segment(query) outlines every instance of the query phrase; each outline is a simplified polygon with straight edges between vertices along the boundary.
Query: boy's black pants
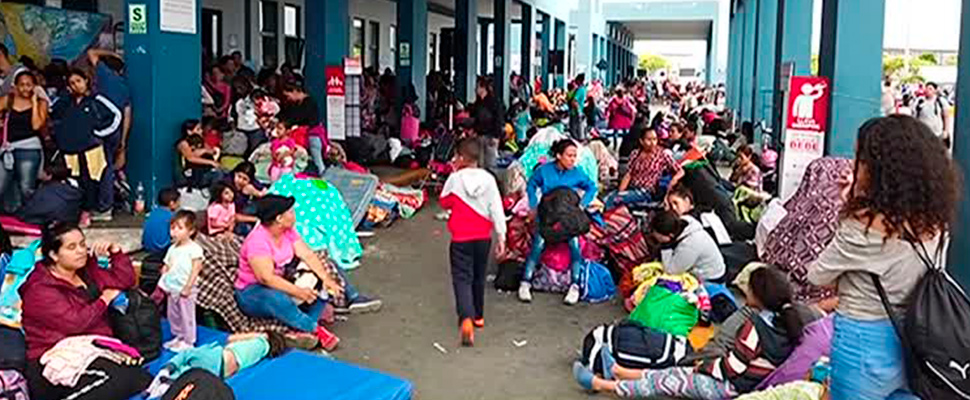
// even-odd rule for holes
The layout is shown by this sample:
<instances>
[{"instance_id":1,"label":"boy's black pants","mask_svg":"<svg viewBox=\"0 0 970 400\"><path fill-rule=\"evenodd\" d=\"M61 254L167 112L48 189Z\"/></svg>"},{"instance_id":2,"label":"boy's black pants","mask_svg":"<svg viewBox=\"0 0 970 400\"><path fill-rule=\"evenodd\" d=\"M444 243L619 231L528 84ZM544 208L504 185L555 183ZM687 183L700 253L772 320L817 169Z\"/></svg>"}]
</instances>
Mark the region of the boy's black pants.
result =
<instances>
[{"instance_id":1,"label":"boy's black pants","mask_svg":"<svg viewBox=\"0 0 970 400\"><path fill-rule=\"evenodd\" d=\"M457 311L460 321L466 318L482 318L484 314L484 297L486 268L490 259L491 239L466 242L452 242L450 246L450 257L453 286Z\"/></svg>"}]
</instances>

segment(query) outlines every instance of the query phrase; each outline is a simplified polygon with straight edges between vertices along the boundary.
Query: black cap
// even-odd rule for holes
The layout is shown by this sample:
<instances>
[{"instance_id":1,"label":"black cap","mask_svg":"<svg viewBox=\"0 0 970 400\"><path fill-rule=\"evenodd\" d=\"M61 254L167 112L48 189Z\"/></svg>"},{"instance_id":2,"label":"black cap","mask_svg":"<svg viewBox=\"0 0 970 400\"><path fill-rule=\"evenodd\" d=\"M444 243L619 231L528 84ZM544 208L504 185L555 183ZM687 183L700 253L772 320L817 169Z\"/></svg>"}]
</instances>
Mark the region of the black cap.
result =
<instances>
[{"instance_id":1,"label":"black cap","mask_svg":"<svg viewBox=\"0 0 970 400\"><path fill-rule=\"evenodd\" d=\"M293 207L295 203L295 199L293 197L270 194L256 201L256 215L262 223L269 223L275 220L277 216L279 216Z\"/></svg>"},{"instance_id":2,"label":"black cap","mask_svg":"<svg viewBox=\"0 0 970 400\"><path fill-rule=\"evenodd\" d=\"M179 376L162 396L162 400L235 400L234 392L219 378L213 374L200 368L193 368Z\"/></svg>"}]
</instances>

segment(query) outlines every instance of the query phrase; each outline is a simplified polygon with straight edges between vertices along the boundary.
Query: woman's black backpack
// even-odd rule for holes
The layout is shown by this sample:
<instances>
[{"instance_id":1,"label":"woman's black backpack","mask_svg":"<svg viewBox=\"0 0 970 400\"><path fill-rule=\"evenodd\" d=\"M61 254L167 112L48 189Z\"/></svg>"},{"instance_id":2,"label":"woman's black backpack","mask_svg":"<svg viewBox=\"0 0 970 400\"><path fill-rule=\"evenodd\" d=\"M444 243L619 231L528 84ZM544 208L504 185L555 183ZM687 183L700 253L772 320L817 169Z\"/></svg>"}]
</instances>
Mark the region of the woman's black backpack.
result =
<instances>
[{"instance_id":1,"label":"woman's black backpack","mask_svg":"<svg viewBox=\"0 0 970 400\"><path fill-rule=\"evenodd\" d=\"M162 334L160 314L158 308L150 298L137 288L123 292L127 295L128 304L126 309L123 313L113 306L109 307L109 321L115 336L126 344L137 349L146 362L156 359L161 354L162 340Z\"/></svg>"},{"instance_id":2,"label":"woman's black backpack","mask_svg":"<svg viewBox=\"0 0 970 400\"><path fill-rule=\"evenodd\" d=\"M539 233L548 244L555 244L564 242L572 238L586 234L590 229L590 218L579 205L580 199L577 193L570 188L562 187L551 191L544 195L538 207L539 225Z\"/></svg>"},{"instance_id":3,"label":"woman's black backpack","mask_svg":"<svg viewBox=\"0 0 970 400\"><path fill-rule=\"evenodd\" d=\"M912 245L928 270L913 291L910 305L906 311L904 321L900 321L889 302L885 290L876 274L871 275L884 306L899 334L907 359L908 377L910 389L922 399L970 399L970 335L967 331L970 326L970 300L963 288L948 275L943 267L934 260L942 260L942 245L937 250L937 257L932 259L920 242Z\"/></svg>"}]
</instances>

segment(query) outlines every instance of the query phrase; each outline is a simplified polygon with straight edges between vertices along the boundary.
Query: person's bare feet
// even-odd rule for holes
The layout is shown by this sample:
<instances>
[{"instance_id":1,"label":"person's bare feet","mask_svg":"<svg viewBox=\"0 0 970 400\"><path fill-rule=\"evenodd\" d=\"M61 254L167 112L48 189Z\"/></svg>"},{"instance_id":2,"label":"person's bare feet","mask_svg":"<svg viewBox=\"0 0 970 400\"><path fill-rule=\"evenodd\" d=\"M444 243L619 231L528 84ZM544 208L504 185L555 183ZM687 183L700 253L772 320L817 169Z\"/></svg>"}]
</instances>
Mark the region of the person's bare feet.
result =
<instances>
[{"instance_id":1,"label":"person's bare feet","mask_svg":"<svg viewBox=\"0 0 970 400\"><path fill-rule=\"evenodd\" d=\"M627 368L623 367L618 364L614 364L612 370L613 376L618 380L636 380L642 378L642 372L639 370Z\"/></svg>"}]
</instances>

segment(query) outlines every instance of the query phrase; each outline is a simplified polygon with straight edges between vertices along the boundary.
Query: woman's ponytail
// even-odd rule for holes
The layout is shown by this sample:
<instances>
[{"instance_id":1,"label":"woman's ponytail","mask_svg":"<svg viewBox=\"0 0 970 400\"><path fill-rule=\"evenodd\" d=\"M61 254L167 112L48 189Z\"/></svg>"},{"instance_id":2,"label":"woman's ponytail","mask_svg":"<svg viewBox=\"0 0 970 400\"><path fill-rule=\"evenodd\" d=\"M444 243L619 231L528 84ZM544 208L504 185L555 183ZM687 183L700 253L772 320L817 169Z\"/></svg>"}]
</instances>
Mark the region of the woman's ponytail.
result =
<instances>
[{"instance_id":1,"label":"woman's ponytail","mask_svg":"<svg viewBox=\"0 0 970 400\"><path fill-rule=\"evenodd\" d=\"M775 267L758 268L751 274L750 281L751 294L757 298L765 308L775 313L789 340L793 343L799 343L804 325L795 307L793 289L785 274Z\"/></svg>"}]
</instances>

